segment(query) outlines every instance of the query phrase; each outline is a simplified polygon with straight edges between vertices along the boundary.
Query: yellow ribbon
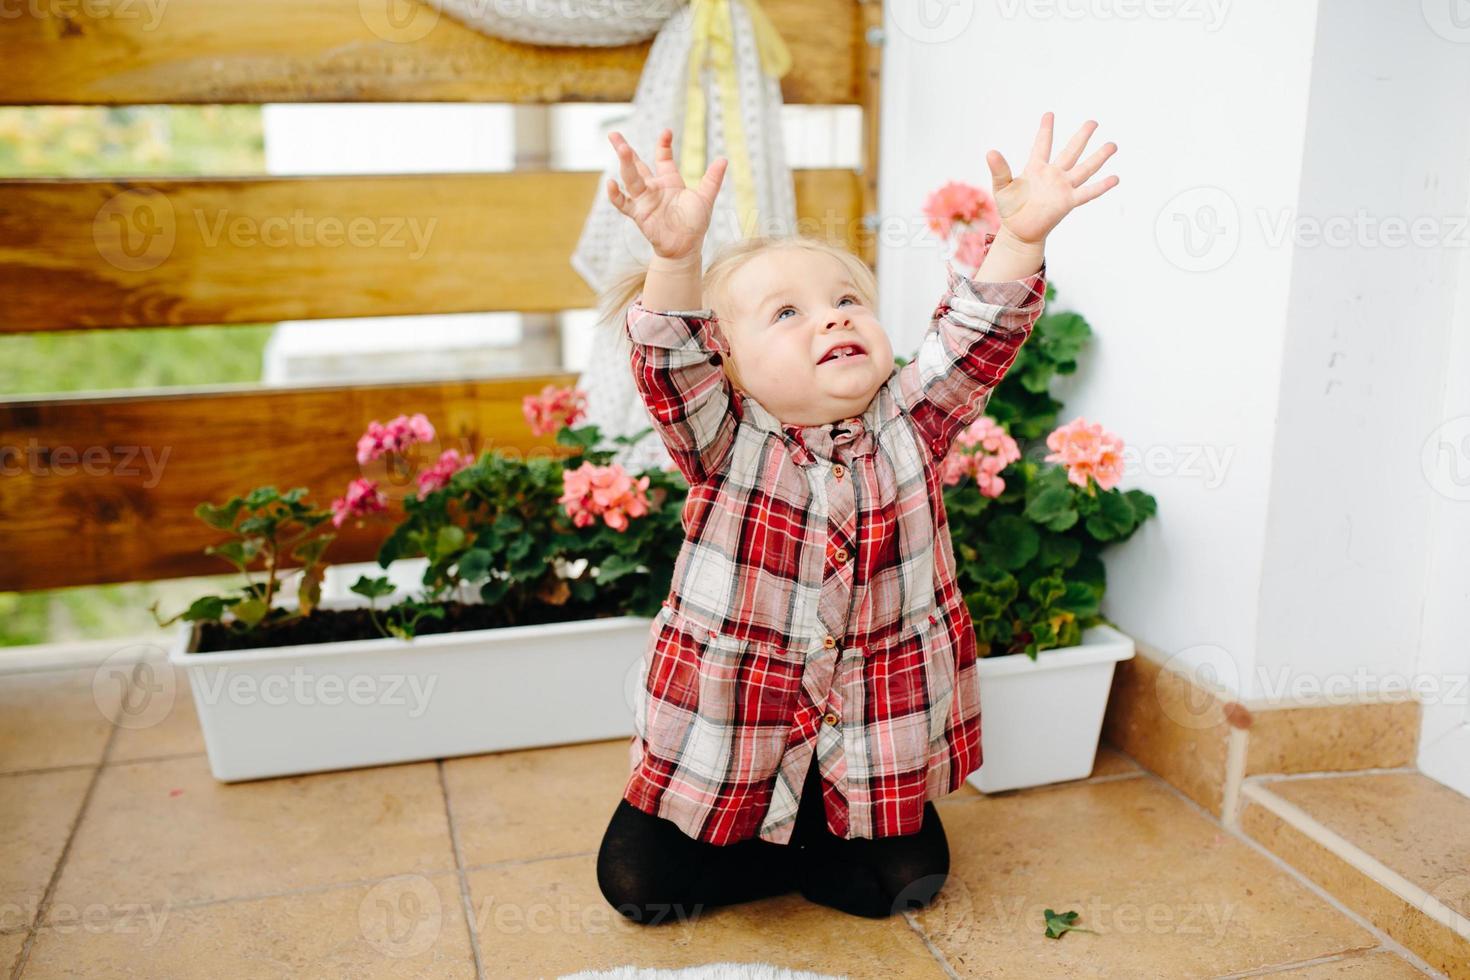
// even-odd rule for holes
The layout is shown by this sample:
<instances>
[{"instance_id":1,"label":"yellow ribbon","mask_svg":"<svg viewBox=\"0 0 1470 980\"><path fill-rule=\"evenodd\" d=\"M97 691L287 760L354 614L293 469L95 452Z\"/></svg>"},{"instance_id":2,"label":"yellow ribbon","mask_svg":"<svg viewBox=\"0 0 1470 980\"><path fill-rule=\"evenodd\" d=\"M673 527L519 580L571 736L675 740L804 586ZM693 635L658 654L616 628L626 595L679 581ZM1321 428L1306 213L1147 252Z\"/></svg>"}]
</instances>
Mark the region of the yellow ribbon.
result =
<instances>
[{"instance_id":1,"label":"yellow ribbon","mask_svg":"<svg viewBox=\"0 0 1470 980\"><path fill-rule=\"evenodd\" d=\"M691 41L684 126L679 170L687 185L695 187L707 168L706 123L707 110L702 77L705 66L713 68L719 89L725 127L729 164L734 176L737 206L744 238L751 235L758 219L754 183L738 97L738 82L734 60L733 25L730 7L731 0L692 0ZM790 70L792 61L789 49L757 0L734 0L744 3L751 19L763 73L778 79Z\"/></svg>"}]
</instances>

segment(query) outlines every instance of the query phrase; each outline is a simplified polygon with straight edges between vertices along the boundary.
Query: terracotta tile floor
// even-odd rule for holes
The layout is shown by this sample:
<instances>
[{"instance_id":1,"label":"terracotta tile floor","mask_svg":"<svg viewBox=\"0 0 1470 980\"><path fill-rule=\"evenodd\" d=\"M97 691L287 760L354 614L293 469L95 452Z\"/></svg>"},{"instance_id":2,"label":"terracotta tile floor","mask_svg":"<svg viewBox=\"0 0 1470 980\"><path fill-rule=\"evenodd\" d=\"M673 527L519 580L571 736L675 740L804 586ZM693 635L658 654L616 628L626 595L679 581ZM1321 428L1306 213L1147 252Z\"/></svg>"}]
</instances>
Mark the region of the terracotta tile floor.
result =
<instances>
[{"instance_id":1,"label":"terracotta tile floor","mask_svg":"<svg viewBox=\"0 0 1470 980\"><path fill-rule=\"evenodd\" d=\"M986 796L968 787L939 804L953 853L951 875L934 906L882 921L858 918L808 903L796 893L644 928L626 921L604 902L594 879L595 852L626 775L626 740L225 785L210 776L185 683L167 705L124 711L121 685L100 682L91 667L0 675L0 967L12 977L546 977L625 964L666 967L726 960L756 961L855 977L1176 978L1197 977L1388 978L1424 976L1393 942L1340 909L1264 850L1233 833L1125 756L1104 746L1090 780ZM1045 938L1042 909L1076 910L1092 932Z\"/></svg>"}]
</instances>

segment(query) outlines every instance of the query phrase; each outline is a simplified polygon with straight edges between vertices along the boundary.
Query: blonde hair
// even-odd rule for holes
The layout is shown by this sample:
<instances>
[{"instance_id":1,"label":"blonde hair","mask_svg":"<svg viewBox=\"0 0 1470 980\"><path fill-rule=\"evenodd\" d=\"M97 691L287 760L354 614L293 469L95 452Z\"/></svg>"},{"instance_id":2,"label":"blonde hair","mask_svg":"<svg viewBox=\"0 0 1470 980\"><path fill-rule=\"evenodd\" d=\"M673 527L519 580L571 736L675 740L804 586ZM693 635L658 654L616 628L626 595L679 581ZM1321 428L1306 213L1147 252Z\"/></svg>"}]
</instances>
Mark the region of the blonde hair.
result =
<instances>
[{"instance_id":1,"label":"blonde hair","mask_svg":"<svg viewBox=\"0 0 1470 980\"><path fill-rule=\"evenodd\" d=\"M731 276L752 258L769 250L784 248L801 248L831 256L839 261L855 286L863 303L871 309L876 308L877 284L873 270L857 255L845 248L826 241L797 234L753 236L724 244L717 250L701 276L702 301L720 317L719 306L726 297L724 290ZM628 307L643 289L648 266L642 265L622 274L599 294L599 323L617 330L623 345L629 344L623 328ZM732 357L721 359L726 374L737 388L742 387Z\"/></svg>"}]
</instances>

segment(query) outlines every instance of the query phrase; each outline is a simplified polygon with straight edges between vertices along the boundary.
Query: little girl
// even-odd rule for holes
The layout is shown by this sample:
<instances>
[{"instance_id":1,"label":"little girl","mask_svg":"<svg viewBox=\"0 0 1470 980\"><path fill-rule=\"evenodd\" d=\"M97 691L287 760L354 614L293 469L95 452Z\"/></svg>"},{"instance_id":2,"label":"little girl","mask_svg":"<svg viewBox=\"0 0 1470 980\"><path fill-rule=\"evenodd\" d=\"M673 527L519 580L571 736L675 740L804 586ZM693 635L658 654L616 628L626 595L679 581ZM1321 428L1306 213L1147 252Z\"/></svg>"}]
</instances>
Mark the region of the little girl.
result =
<instances>
[{"instance_id":1,"label":"little girl","mask_svg":"<svg viewBox=\"0 0 1470 980\"><path fill-rule=\"evenodd\" d=\"M1051 163L1052 114L1047 112L1022 175L1014 180L999 152L987 154L1001 223L973 280L947 266L948 285L914 358L896 371L889 339L875 317L875 279L865 263L845 250L803 237L744 239L701 270L702 243L728 161L716 158L696 188L686 187L671 156L672 132L661 132L652 171L618 133L612 134L626 192L610 179L606 193L653 246L651 263L609 291L605 300L628 337L634 379L666 447L690 486L671 592L653 623L638 690L628 783L604 835L596 867L603 896L629 918L646 923L797 889L809 900L859 915L880 917L930 902L948 875L949 847L933 801L957 790L982 761L976 645L972 621L956 579L939 469L957 434L980 415L1043 311L1045 237L1069 211L1117 185L1116 176L1082 187L1117 147L1111 143L1077 163L1096 123L1086 123Z\"/></svg>"}]
</instances>

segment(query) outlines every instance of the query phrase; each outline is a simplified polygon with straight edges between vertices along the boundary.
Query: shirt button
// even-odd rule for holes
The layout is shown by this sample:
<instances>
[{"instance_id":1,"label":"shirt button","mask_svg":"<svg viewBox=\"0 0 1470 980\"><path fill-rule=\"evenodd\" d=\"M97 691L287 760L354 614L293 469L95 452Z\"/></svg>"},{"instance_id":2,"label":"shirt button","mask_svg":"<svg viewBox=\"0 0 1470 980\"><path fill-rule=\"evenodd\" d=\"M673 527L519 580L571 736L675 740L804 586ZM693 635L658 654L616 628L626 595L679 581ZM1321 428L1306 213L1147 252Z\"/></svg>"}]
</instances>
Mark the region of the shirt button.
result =
<instances>
[{"instance_id":1,"label":"shirt button","mask_svg":"<svg viewBox=\"0 0 1470 980\"><path fill-rule=\"evenodd\" d=\"M828 726L836 726L839 720L836 713L829 711L824 715L823 720Z\"/></svg>"},{"instance_id":2,"label":"shirt button","mask_svg":"<svg viewBox=\"0 0 1470 980\"><path fill-rule=\"evenodd\" d=\"M836 646L836 638L830 634L825 636L823 643L824 648L831 649Z\"/></svg>"},{"instance_id":3,"label":"shirt button","mask_svg":"<svg viewBox=\"0 0 1470 980\"><path fill-rule=\"evenodd\" d=\"M845 473L844 465L838 464L833 466L833 474L836 479L842 479Z\"/></svg>"},{"instance_id":4,"label":"shirt button","mask_svg":"<svg viewBox=\"0 0 1470 980\"><path fill-rule=\"evenodd\" d=\"M848 558L848 552L844 549L838 549L834 555L834 560L839 564L843 564L847 562Z\"/></svg>"}]
</instances>

